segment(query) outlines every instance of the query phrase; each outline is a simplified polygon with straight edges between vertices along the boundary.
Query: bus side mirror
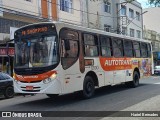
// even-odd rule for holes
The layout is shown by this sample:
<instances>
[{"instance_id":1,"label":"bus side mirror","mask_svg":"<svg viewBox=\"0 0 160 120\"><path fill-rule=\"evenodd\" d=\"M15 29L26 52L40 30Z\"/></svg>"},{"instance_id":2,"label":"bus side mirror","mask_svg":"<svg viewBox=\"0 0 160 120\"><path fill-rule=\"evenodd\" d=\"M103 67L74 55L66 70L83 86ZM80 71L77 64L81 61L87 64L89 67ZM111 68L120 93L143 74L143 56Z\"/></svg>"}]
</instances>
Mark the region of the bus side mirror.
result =
<instances>
[{"instance_id":1,"label":"bus side mirror","mask_svg":"<svg viewBox=\"0 0 160 120\"><path fill-rule=\"evenodd\" d=\"M65 39L64 42L65 46L65 50L70 50L70 41L67 39Z\"/></svg>"}]
</instances>

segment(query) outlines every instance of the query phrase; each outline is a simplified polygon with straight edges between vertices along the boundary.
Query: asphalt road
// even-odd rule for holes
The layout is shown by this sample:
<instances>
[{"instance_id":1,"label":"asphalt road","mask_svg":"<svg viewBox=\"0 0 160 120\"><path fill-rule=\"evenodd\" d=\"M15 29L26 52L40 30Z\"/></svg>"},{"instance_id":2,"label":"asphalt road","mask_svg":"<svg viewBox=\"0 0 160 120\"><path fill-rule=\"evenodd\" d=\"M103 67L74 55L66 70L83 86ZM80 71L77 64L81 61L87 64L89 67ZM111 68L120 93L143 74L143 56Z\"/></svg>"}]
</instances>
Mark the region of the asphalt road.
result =
<instances>
[{"instance_id":1,"label":"asphalt road","mask_svg":"<svg viewBox=\"0 0 160 120\"><path fill-rule=\"evenodd\" d=\"M95 96L91 99L83 100L79 94L71 94L60 96L56 99L53 100L48 98L46 95L36 94L38 95L32 96L28 95L24 97L22 96L17 96L11 99L5 99L1 98L0 101L0 111L54 111L106 111L160 111L160 77L156 76L154 76L149 78L141 80L140 82L140 86L136 88L129 88L124 85L120 85L109 87L111 86L104 87L96 90ZM119 117L103 117L105 116L92 117L91 116L96 116L96 112L95 112L89 117L88 118L80 116L76 117L63 117L60 118L54 117L54 120L57 119L71 120L71 119L75 120L84 119L91 120L96 119L94 120L100 119L105 120L112 119L133 120L131 119L135 120L135 117L127 117L123 118ZM149 120L151 119L155 120L159 118L156 117L152 117L154 118L149 117L145 118L140 117L136 117L137 120L145 119ZM17 120L20 119L24 119L22 118L16 118ZM89 113L86 112L84 116ZM65 116L65 114L62 114L62 116ZM35 118L31 118L35 120L36 118ZM51 118L46 118L49 119L53 119ZM73 116L75 116L74 114L73 112ZM38 120L41 118L37 118L38 119Z\"/></svg>"}]
</instances>

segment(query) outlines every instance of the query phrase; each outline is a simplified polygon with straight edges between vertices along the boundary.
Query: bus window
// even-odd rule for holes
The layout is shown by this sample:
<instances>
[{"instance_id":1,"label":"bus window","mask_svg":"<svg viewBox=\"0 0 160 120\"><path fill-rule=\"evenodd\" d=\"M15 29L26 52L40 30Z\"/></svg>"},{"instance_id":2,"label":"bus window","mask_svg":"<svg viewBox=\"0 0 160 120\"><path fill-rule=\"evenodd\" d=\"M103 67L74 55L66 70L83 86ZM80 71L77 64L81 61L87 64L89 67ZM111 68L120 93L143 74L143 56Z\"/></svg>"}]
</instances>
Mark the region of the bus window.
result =
<instances>
[{"instance_id":1,"label":"bus window","mask_svg":"<svg viewBox=\"0 0 160 120\"><path fill-rule=\"evenodd\" d=\"M112 39L113 53L114 57L122 57L123 55L123 45L122 40L121 40L114 38Z\"/></svg>"},{"instance_id":2,"label":"bus window","mask_svg":"<svg viewBox=\"0 0 160 120\"><path fill-rule=\"evenodd\" d=\"M93 35L88 34L84 34L84 39L85 49L84 47L85 51L85 56L89 57L98 56L98 46L96 45L98 45L96 37Z\"/></svg>"},{"instance_id":3,"label":"bus window","mask_svg":"<svg viewBox=\"0 0 160 120\"><path fill-rule=\"evenodd\" d=\"M133 42L133 47L135 55L135 57L139 58L140 56L141 58L140 47L140 43L138 42Z\"/></svg>"},{"instance_id":4,"label":"bus window","mask_svg":"<svg viewBox=\"0 0 160 120\"><path fill-rule=\"evenodd\" d=\"M151 44L148 43L147 46L147 50L148 56L150 59L151 55Z\"/></svg>"},{"instance_id":5,"label":"bus window","mask_svg":"<svg viewBox=\"0 0 160 120\"><path fill-rule=\"evenodd\" d=\"M101 55L105 57L111 57L112 56L111 51L111 43L110 39L112 39L106 36L100 36L101 52Z\"/></svg>"},{"instance_id":6,"label":"bus window","mask_svg":"<svg viewBox=\"0 0 160 120\"><path fill-rule=\"evenodd\" d=\"M133 57L133 50L132 41L126 40L124 40L124 55L127 57Z\"/></svg>"},{"instance_id":7,"label":"bus window","mask_svg":"<svg viewBox=\"0 0 160 120\"><path fill-rule=\"evenodd\" d=\"M142 42L141 45L141 51L142 57L145 57L146 59L147 55L147 50L148 52L147 48L147 44Z\"/></svg>"},{"instance_id":8,"label":"bus window","mask_svg":"<svg viewBox=\"0 0 160 120\"><path fill-rule=\"evenodd\" d=\"M77 34L78 33L70 30L62 30L61 37L61 54L62 62L61 60L63 68L63 69L67 69L73 65L78 58L79 49L78 45L79 46ZM64 36L64 40L63 38Z\"/></svg>"}]
</instances>

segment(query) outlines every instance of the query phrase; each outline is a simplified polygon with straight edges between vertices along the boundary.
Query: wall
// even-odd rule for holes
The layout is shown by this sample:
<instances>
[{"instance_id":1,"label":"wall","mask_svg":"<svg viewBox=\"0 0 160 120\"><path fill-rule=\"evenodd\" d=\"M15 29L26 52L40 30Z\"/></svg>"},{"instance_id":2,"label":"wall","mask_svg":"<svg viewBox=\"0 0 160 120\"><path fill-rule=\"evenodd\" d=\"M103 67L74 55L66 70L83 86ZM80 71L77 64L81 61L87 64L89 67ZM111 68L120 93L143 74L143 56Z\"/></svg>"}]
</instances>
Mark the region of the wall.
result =
<instances>
[{"instance_id":1,"label":"wall","mask_svg":"<svg viewBox=\"0 0 160 120\"><path fill-rule=\"evenodd\" d=\"M23 0L2 0L3 6L5 8L11 9L17 11L24 13L25 13L37 16L39 15L38 10L38 4L37 0L31 0L31 2L30 2Z\"/></svg>"},{"instance_id":2,"label":"wall","mask_svg":"<svg viewBox=\"0 0 160 120\"><path fill-rule=\"evenodd\" d=\"M88 16L89 22L89 27L94 28L95 28L99 29L104 30L104 24L111 25L109 26L113 27L113 12L114 14L113 9L113 5L111 0L108 1L111 3L111 13L104 12L104 2L102 1L94 1L96 2L92 1L88 1L88 12L91 14L88 14L89 18Z\"/></svg>"},{"instance_id":3,"label":"wall","mask_svg":"<svg viewBox=\"0 0 160 120\"><path fill-rule=\"evenodd\" d=\"M134 1L131 3L122 3L127 1L125 0L120 0L121 1L119 2L124 4L121 4L126 6L126 12L127 20L126 25L122 25L122 19L120 22L121 28L122 26L127 27L127 34L129 37L130 33L130 28L133 29L134 29L135 33L135 37L137 37L136 30L142 31L141 32L141 39L143 35L142 36L143 30L143 24L142 26L143 22L142 8L140 3L136 1ZM132 9L134 12L134 17L132 18L129 17L129 9ZM136 20L136 12L139 12L140 14L140 21ZM118 8L121 9L121 7ZM121 12L120 10L119 12Z\"/></svg>"},{"instance_id":4,"label":"wall","mask_svg":"<svg viewBox=\"0 0 160 120\"><path fill-rule=\"evenodd\" d=\"M60 6L58 6L58 17L59 21L67 22L76 24L81 25L82 24L81 21L81 11L80 7L81 3L80 5L80 0L73 0L73 10L72 11L74 12L71 13L63 11L60 10Z\"/></svg>"},{"instance_id":5,"label":"wall","mask_svg":"<svg viewBox=\"0 0 160 120\"><path fill-rule=\"evenodd\" d=\"M155 7L153 8L148 8L143 10L145 11L149 11L147 13L143 15L143 19L144 17L143 22L144 24L147 29L153 30L159 33L160 33L160 28L159 30L160 26L159 22L160 20L160 13L159 15L160 11L160 8L159 7Z\"/></svg>"}]
</instances>

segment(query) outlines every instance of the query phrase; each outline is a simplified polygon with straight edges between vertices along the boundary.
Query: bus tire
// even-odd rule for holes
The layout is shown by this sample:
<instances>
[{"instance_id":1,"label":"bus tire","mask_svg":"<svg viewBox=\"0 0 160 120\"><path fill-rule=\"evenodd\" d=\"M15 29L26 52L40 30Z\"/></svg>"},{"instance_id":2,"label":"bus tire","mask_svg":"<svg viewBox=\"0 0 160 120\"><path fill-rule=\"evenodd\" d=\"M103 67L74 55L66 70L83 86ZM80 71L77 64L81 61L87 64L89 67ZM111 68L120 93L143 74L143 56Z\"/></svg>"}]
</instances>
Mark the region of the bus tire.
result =
<instances>
[{"instance_id":1,"label":"bus tire","mask_svg":"<svg viewBox=\"0 0 160 120\"><path fill-rule=\"evenodd\" d=\"M54 99L58 97L58 94L46 94L49 98Z\"/></svg>"},{"instance_id":2,"label":"bus tire","mask_svg":"<svg viewBox=\"0 0 160 120\"><path fill-rule=\"evenodd\" d=\"M5 88L4 93L5 98L10 98L14 97L14 91L13 86L9 86Z\"/></svg>"},{"instance_id":3,"label":"bus tire","mask_svg":"<svg viewBox=\"0 0 160 120\"><path fill-rule=\"evenodd\" d=\"M89 99L90 98L94 95L95 91L95 87L94 82L92 78L93 77L87 76L86 76L84 80L83 87L83 96L85 99Z\"/></svg>"},{"instance_id":4,"label":"bus tire","mask_svg":"<svg viewBox=\"0 0 160 120\"><path fill-rule=\"evenodd\" d=\"M138 72L136 71L134 71L133 76L133 81L130 81L129 84L130 87L134 88L139 86L139 77L140 79Z\"/></svg>"}]
</instances>

